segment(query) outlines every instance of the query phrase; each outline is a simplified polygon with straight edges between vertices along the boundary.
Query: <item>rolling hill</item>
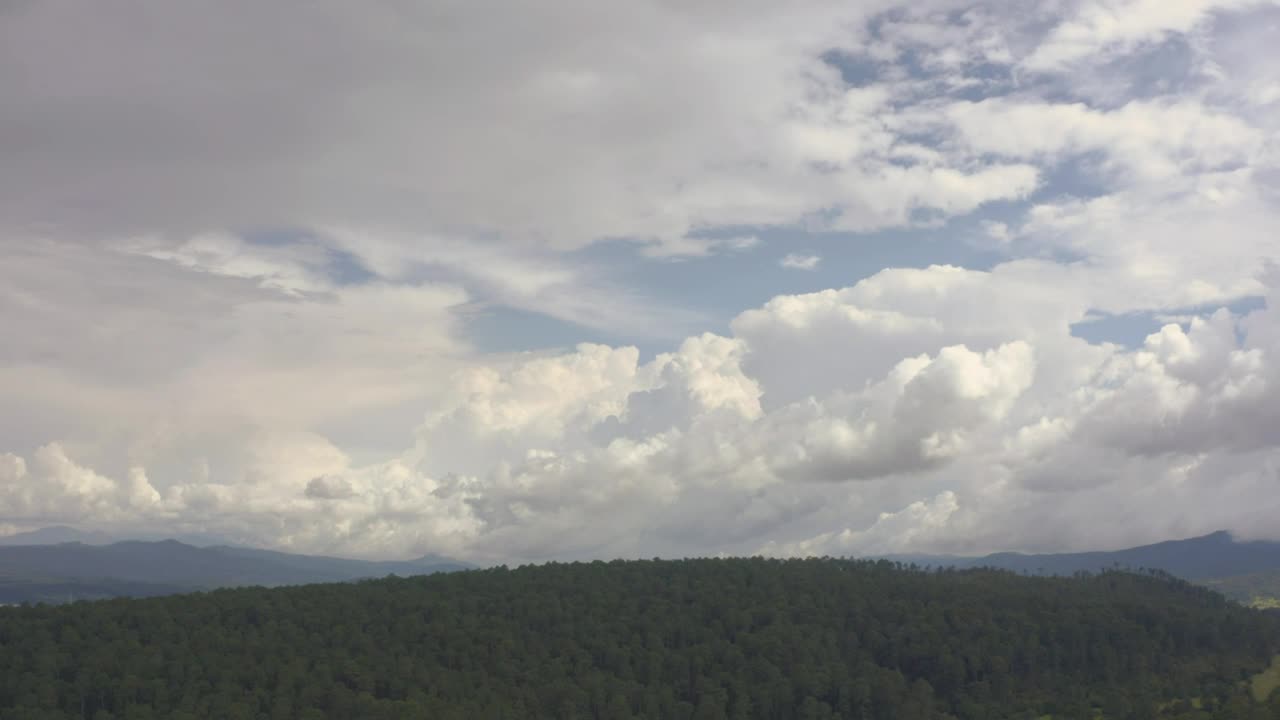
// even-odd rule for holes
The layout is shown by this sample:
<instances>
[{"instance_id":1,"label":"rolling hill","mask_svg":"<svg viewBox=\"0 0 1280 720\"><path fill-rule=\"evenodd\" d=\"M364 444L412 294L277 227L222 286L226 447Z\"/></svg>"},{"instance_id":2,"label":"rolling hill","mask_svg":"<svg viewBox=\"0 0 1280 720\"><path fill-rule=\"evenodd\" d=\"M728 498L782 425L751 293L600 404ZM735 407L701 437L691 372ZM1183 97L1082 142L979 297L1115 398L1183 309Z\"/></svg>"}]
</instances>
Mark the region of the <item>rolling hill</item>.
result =
<instances>
[{"instance_id":1,"label":"rolling hill","mask_svg":"<svg viewBox=\"0 0 1280 720\"><path fill-rule=\"evenodd\" d=\"M1239 602L1259 608L1280 608L1280 570L1271 570L1251 574L1206 580L1204 584Z\"/></svg>"},{"instance_id":2,"label":"rolling hill","mask_svg":"<svg viewBox=\"0 0 1280 720\"><path fill-rule=\"evenodd\" d=\"M1254 720L1280 716L1273 659L1280 650L1280 616L1244 608L1185 580L1115 572L1076 577L1033 577L992 570L921 571L885 561L737 559L561 563L303 587L232 589L188 595L55 606L0 608L0 718L359 718L382 719L559 718L720 720L762 718L777 720L1014 720L1041 719Z\"/></svg>"}]
</instances>

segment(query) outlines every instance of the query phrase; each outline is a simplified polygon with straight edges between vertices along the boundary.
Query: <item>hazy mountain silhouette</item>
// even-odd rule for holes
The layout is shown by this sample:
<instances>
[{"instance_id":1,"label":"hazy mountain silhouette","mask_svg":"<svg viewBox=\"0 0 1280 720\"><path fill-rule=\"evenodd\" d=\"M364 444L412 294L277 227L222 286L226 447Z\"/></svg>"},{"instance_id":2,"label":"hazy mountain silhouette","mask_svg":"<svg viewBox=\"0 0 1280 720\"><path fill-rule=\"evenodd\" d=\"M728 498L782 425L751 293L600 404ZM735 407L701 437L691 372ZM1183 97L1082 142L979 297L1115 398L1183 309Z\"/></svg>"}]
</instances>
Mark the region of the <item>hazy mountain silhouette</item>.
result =
<instances>
[{"instance_id":1,"label":"hazy mountain silhouette","mask_svg":"<svg viewBox=\"0 0 1280 720\"><path fill-rule=\"evenodd\" d=\"M94 531L84 531L68 526L52 526L31 531L21 532L11 535L0 537L0 546L29 545L44 545L74 542L78 542L90 545L104 545L118 540L106 533Z\"/></svg>"},{"instance_id":2,"label":"hazy mountain silhouette","mask_svg":"<svg viewBox=\"0 0 1280 720\"><path fill-rule=\"evenodd\" d=\"M196 533L184 534L132 534L127 536L99 531L86 531L68 526L52 526L0 537L0 546L31 545L47 545L76 542L88 545L107 545L118 542L129 541L156 541L174 539L189 545L203 547L229 544L226 538L213 535Z\"/></svg>"},{"instance_id":3,"label":"hazy mountain silhouette","mask_svg":"<svg viewBox=\"0 0 1280 720\"><path fill-rule=\"evenodd\" d=\"M245 585L273 586L346 581L390 575L407 576L466 569L472 566L432 554L410 561L368 561L335 557L303 555L226 545L199 547L175 540L103 542L111 536L63 527L53 527L0 539L0 603L102 597L151 595ZM1021 573L1062 575L1113 568L1161 570L1188 580L1203 581L1280 570L1280 542L1236 542L1226 531L1208 535L1114 551L1049 554L998 553L981 557L930 555L902 555L889 558L925 566L993 567Z\"/></svg>"},{"instance_id":4,"label":"hazy mountain silhouette","mask_svg":"<svg viewBox=\"0 0 1280 720\"><path fill-rule=\"evenodd\" d=\"M1164 542L1115 551L1050 554L999 553L980 557L929 555L896 556L892 559L924 565L963 567L993 567L1023 573L1061 575L1118 567L1126 569L1156 569L1189 580L1202 580L1227 577L1280 569L1280 542L1257 541L1237 542L1225 530L1204 536Z\"/></svg>"},{"instance_id":5,"label":"hazy mountain silhouette","mask_svg":"<svg viewBox=\"0 0 1280 720\"><path fill-rule=\"evenodd\" d=\"M0 604L46 599L52 601L90 597L149 595L247 585L271 586L348 581L394 574L404 576L459 570L472 567L464 563L432 555L409 561L366 561L333 557L300 555L256 549L225 546L197 547L173 540L161 541L123 541L101 546L78 542L0 547Z\"/></svg>"}]
</instances>

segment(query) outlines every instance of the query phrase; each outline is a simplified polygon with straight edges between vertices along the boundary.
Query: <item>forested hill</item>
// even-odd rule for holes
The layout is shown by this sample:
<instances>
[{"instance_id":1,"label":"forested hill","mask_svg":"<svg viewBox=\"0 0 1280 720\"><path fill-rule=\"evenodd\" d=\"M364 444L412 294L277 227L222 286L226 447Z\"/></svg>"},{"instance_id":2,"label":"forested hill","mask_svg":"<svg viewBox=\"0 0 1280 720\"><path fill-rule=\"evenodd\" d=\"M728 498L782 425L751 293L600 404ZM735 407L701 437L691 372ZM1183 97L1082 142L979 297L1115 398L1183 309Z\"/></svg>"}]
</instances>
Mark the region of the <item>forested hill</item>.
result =
<instances>
[{"instance_id":1,"label":"forested hill","mask_svg":"<svg viewBox=\"0 0 1280 720\"><path fill-rule=\"evenodd\" d=\"M1249 697L1244 680L1263 670L1280 647L1280 618L1233 604L1214 593L1171 578L1112 573L1088 577L1025 577L993 570L919 571L883 561L733 559L559 564L306 587L229 589L191 595L0 609L0 716L7 719L280 718L578 718L582 719L863 718L910 720L921 718L1280 718L1280 697L1262 704Z\"/></svg>"}]
</instances>

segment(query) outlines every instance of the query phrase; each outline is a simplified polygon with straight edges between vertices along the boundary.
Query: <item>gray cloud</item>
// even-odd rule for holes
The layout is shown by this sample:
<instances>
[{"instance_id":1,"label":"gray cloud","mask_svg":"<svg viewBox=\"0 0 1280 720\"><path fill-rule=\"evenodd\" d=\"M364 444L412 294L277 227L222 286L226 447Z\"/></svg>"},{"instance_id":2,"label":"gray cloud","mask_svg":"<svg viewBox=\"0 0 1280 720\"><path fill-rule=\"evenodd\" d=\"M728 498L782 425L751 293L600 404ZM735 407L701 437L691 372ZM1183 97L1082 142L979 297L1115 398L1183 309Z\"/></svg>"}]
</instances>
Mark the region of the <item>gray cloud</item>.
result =
<instances>
[{"instance_id":1,"label":"gray cloud","mask_svg":"<svg viewBox=\"0 0 1280 720\"><path fill-rule=\"evenodd\" d=\"M1027 3L639 3L606 11L589 3L493 6L235 2L197 8L150 0L111 5L57 0L4 5L0 31L0 218L0 526L14 529L52 522L213 532L244 542L313 551L406 556L432 551L485 560L736 552L969 551L1119 545L1224 528L1263 534L1275 513L1280 335L1274 277L1258 271L1278 248L1275 51L1259 34L1276 12L1255 2L1118 3L1103 24L1095 2ZM604 267L565 252L611 237L644 241L634 262L735 253L768 224L810 231L910 228L959 243L971 213L1006 253L985 270L917 264L819 292L783 292L710 334L699 316L626 292ZM671 338L669 353L587 344L570 351L481 355L464 339L469 316L491 302L637 338ZM1129 349L1074 338L1070 329L1090 312L1157 311L1209 307ZM1212 309L1248 295L1270 302L1245 316ZM1178 63L1153 61L1163 42L1177 45ZM1089 169L1087 193L1059 176ZM834 262L788 280L826 277Z\"/></svg>"},{"instance_id":2,"label":"gray cloud","mask_svg":"<svg viewBox=\"0 0 1280 720\"><path fill-rule=\"evenodd\" d=\"M345 499L354 496L355 491L351 484L341 477L323 475L312 479L308 482L304 492L306 497L323 500Z\"/></svg>"},{"instance_id":3,"label":"gray cloud","mask_svg":"<svg viewBox=\"0 0 1280 720\"><path fill-rule=\"evenodd\" d=\"M312 226L338 226L447 234L480 231L557 247L578 246L604 236L651 238L679 245L689 230L710 225L791 223L822 210L837 209L842 227L873 227L903 223L916 207L963 214L985 201L1024 195L1036 181L1030 167L906 168L891 163L876 93L849 103L837 73L818 59L824 51L860 42L861 22L890 3L810 2L784 9L765 3L720 4L695 11L652 1L609 11L574 2L542 7L317 3L233 3L196 9L143 0L108 9L92 3L60 0L8 6L0 37L0 89L7 99L0 143L10 149L0 183L1 208L11 223L79 234Z\"/></svg>"}]
</instances>

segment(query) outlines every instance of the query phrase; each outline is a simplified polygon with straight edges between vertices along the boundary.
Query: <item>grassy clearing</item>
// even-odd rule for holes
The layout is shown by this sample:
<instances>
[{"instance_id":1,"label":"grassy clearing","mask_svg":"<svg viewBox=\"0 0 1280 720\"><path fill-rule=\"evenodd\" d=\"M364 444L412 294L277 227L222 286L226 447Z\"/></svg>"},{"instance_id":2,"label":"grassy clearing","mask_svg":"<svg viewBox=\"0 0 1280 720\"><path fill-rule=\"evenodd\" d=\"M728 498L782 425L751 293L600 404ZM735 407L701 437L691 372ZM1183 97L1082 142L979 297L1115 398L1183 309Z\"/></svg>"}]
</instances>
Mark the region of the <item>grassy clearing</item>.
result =
<instances>
[{"instance_id":1,"label":"grassy clearing","mask_svg":"<svg viewBox=\"0 0 1280 720\"><path fill-rule=\"evenodd\" d=\"M1265 702L1274 690L1280 687L1280 654L1273 659L1270 668L1254 676L1251 681L1251 691L1254 698L1257 702Z\"/></svg>"}]
</instances>

